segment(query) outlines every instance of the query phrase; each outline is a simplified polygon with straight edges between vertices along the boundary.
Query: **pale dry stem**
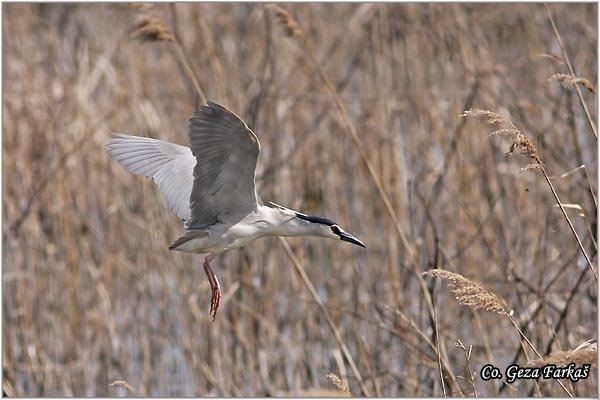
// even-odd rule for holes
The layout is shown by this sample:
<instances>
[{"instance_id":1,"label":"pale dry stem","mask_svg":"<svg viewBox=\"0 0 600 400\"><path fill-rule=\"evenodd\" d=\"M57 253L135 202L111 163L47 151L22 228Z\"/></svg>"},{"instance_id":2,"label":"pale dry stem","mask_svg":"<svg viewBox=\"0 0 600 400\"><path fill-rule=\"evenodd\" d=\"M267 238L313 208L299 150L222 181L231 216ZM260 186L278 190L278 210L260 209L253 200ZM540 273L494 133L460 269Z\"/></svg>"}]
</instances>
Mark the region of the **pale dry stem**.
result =
<instances>
[{"instance_id":1,"label":"pale dry stem","mask_svg":"<svg viewBox=\"0 0 600 400\"><path fill-rule=\"evenodd\" d=\"M460 304L468 306L475 310L481 309L503 315L507 317L513 325L521 337L534 352L541 361L542 357L535 347L519 327L513 317L512 311L507 311L509 308L504 300L493 293L488 291L462 275L445 270L435 269L422 273L425 275L441 278L448 281L452 291ZM572 396L562 382L556 381L567 394Z\"/></svg>"},{"instance_id":2,"label":"pale dry stem","mask_svg":"<svg viewBox=\"0 0 600 400\"><path fill-rule=\"evenodd\" d=\"M162 19L156 15L154 6L150 4L142 7L133 7L138 10L137 17L138 21L132 33L132 37L144 41L158 42L165 41L172 43L176 51L177 56L184 67L188 76L192 81L197 92L203 104L207 103L207 98L204 90L198 78L192 69L190 60L172 31Z\"/></svg>"},{"instance_id":3,"label":"pale dry stem","mask_svg":"<svg viewBox=\"0 0 600 400\"><path fill-rule=\"evenodd\" d=\"M471 109L464 112L461 116L474 119L484 124L491 125L494 129L489 135L493 135L497 134L508 135L513 141L506 155L510 157L517 149L521 149L521 154L533 159L536 163L531 163L523 170L535 168L540 169L562 213L568 224L571 231L577 242L580 249L586 260L589 268L597 281L597 273L568 215L546 171L545 167L538 154L537 150L533 145L527 136L522 133L511 121L507 120L495 113L487 110L475 109Z\"/></svg>"},{"instance_id":4,"label":"pale dry stem","mask_svg":"<svg viewBox=\"0 0 600 400\"><path fill-rule=\"evenodd\" d=\"M341 118L345 126L345 132L351 137L360 156L375 185L387 211L394 223L394 227L409 256L411 266L414 272L425 298L426 304L432 318L435 314L433 303L427 287L421 273L421 271L415 260L416 256L416 251L409 241L407 235L401 225L400 220L395 210L392 202L384 186L379 173L377 172L366 151L366 147L357 132L354 125L351 121L347 111L338 94L336 89L323 68L311 44L308 39L303 33L298 24L286 10L278 6L271 7L275 12L286 34L294 38L304 51L303 55L307 56L313 64L324 84L328 95L336 107ZM361 378L358 380L364 395L368 396ZM357 371L353 374L357 375Z\"/></svg>"},{"instance_id":5,"label":"pale dry stem","mask_svg":"<svg viewBox=\"0 0 600 400\"><path fill-rule=\"evenodd\" d=\"M328 311L325 307L309 277L306 273L302 265L292 250L285 238L280 237L278 238L283 246L287 254L301 278L326 320L348 363L361 389L363 395L366 397L370 396L369 392L358 369L348 348Z\"/></svg>"},{"instance_id":6,"label":"pale dry stem","mask_svg":"<svg viewBox=\"0 0 600 400\"><path fill-rule=\"evenodd\" d=\"M575 72L569 57L568 56L560 34L559 33L553 17L547 4L545 6L549 20L550 20L553 31L556 37L562 52L565 63L566 63L570 73L572 76L576 76ZM583 98L582 92L578 86L574 86L576 91L581 105L583 109L586 116L586 119L595 138L597 141L597 130L587 106Z\"/></svg>"},{"instance_id":7,"label":"pale dry stem","mask_svg":"<svg viewBox=\"0 0 600 400\"><path fill-rule=\"evenodd\" d=\"M474 374L471 368L470 362L472 351L472 346L469 346L468 350L464 345L464 344L459 340L458 339L455 345L463 350L465 357L467 369L467 371L469 375L469 381L471 385L474 397L478 397L477 389L476 388L474 378L476 374L476 371Z\"/></svg>"}]
</instances>

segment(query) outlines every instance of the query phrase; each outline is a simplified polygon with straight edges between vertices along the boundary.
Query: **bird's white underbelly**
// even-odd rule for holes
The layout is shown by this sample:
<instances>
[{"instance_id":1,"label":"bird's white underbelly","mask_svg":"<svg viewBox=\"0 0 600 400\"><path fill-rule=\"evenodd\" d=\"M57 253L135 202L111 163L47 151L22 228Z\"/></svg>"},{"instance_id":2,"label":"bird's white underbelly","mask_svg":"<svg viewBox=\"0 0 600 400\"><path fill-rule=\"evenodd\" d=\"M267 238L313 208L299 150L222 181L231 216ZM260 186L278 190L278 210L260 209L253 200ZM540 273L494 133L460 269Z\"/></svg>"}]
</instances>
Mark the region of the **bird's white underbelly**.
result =
<instances>
[{"instance_id":1,"label":"bird's white underbelly","mask_svg":"<svg viewBox=\"0 0 600 400\"><path fill-rule=\"evenodd\" d=\"M260 231L251 225L241 224L237 224L224 230L225 227L216 226L211 229L208 236L200 237L189 240L176 248L176 250L193 253L205 253L214 252L218 254L236 248L242 247L252 242L258 238L268 235L267 231Z\"/></svg>"},{"instance_id":2,"label":"bird's white underbelly","mask_svg":"<svg viewBox=\"0 0 600 400\"><path fill-rule=\"evenodd\" d=\"M225 245L223 247L221 251L222 252L232 249L242 247L248 244L261 237L265 236L266 231L258 231L255 229L253 229L249 226L244 225L242 226L236 225L232 227L222 235L222 241Z\"/></svg>"}]
</instances>

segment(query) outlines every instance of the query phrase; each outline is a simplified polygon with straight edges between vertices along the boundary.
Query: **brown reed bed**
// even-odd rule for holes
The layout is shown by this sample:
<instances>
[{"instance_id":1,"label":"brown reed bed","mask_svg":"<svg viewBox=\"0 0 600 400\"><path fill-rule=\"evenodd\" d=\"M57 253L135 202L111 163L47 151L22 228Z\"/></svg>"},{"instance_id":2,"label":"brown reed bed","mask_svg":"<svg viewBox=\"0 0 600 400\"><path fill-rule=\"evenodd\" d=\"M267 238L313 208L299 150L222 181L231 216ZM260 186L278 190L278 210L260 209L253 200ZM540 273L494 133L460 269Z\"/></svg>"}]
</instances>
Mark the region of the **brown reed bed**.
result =
<instances>
[{"instance_id":1,"label":"brown reed bed","mask_svg":"<svg viewBox=\"0 0 600 400\"><path fill-rule=\"evenodd\" d=\"M580 343L597 336L597 283L562 213L566 212L593 267L597 257L595 243L597 160L595 136L596 96L578 77L596 87L597 4L549 4L550 17L543 4L423 4L180 4L121 6L106 4L4 4L3 14L3 388L15 396L258 396L366 393L375 396L567 396L555 381L483 382L477 373L486 362L500 366L537 360L557 356L568 359ZM225 254L216 266L225 290L221 318L213 325L205 312L208 289L198 256L168 252L167 246L180 232L180 225L151 182L126 173L103 152L111 132L131 133L187 144L187 117L206 98L226 105L247 120L262 142L256 185L263 200L332 218L366 241L369 250L361 253L339 243L312 238L287 240L297 264L275 239L262 239L247 248ZM558 203L538 168L520 174L517 157L503 158L497 140L482 140L481 127L456 116L474 108L489 109L511 121L534 146L559 199ZM464 277L501 301L514 323L503 323L500 314L454 305L454 295L421 274L444 267ZM571 395L597 397L597 376L577 383L562 382ZM300 264L315 291L312 295L295 269ZM526 142L518 142L513 152L527 150Z\"/></svg>"}]
</instances>

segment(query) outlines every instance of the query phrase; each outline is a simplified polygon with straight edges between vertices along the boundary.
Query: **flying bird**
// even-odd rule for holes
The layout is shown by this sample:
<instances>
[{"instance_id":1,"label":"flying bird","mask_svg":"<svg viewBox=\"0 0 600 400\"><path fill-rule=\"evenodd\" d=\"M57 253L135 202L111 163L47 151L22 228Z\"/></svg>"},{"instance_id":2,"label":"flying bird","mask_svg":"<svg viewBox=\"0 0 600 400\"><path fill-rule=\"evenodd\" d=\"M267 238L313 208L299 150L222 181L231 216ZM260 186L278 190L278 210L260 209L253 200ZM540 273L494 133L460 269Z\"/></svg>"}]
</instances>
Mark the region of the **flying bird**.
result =
<instances>
[{"instance_id":1,"label":"flying bird","mask_svg":"<svg viewBox=\"0 0 600 400\"><path fill-rule=\"evenodd\" d=\"M221 297L220 283L210 264L216 256L228 250L244 246L259 238L267 236L315 236L340 240L364 247L362 242L342 229L336 222L326 218L309 215L272 203L272 207L258 204L255 186L255 172L260 146L257 136L239 117L224 107L210 101L192 114L189 120L188 134L191 148L159 140L115 133L106 146L111 157L133 173L154 180L170 207L184 223L185 234L170 245L169 250L206 254L203 265L212 290L209 315L215 320Z\"/></svg>"}]
</instances>

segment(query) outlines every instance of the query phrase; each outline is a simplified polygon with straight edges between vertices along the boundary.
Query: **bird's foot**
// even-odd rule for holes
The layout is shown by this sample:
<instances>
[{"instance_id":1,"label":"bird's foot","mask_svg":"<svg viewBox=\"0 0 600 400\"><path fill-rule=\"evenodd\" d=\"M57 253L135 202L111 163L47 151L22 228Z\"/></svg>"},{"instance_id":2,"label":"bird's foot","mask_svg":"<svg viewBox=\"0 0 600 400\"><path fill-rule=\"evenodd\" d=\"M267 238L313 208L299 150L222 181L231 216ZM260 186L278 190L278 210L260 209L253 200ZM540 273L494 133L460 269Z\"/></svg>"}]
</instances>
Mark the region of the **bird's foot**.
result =
<instances>
[{"instance_id":1,"label":"bird's foot","mask_svg":"<svg viewBox=\"0 0 600 400\"><path fill-rule=\"evenodd\" d=\"M214 323L216 318L216 314L220 304L221 294L220 285L217 277L213 271L211 267L210 262L215 254L210 253L205 259L204 264L204 269L207 275L212 291L211 300L211 304L209 314L212 318Z\"/></svg>"}]
</instances>

